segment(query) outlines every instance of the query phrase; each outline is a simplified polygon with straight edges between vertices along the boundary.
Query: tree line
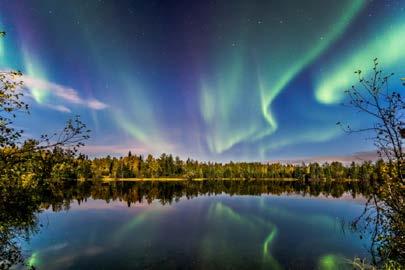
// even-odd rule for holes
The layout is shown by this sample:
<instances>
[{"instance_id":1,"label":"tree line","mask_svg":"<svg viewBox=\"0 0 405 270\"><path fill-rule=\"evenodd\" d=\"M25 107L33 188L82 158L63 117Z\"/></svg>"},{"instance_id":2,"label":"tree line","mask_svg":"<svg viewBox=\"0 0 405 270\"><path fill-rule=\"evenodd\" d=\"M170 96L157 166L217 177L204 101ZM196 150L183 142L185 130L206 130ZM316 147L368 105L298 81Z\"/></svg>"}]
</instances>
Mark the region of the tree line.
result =
<instances>
[{"instance_id":1,"label":"tree line","mask_svg":"<svg viewBox=\"0 0 405 270\"><path fill-rule=\"evenodd\" d=\"M163 153L158 157L148 154L146 158L142 155L136 155L129 152L125 157L105 157L90 159L85 155L81 154L77 155L73 152L59 147L47 150L29 151L25 156L26 161L20 165L25 168L20 170L22 179L28 180L36 178L42 181L47 179L60 180L76 180L138 178L158 179L171 178L192 180L197 179L237 179L241 180L260 179L290 179L320 181L342 180L383 181L395 176L395 164L381 160L374 162L352 163L348 165L336 161L322 164L315 162L309 163L293 164L251 162L230 162L226 163L216 162L203 162L191 159L183 160L170 154ZM21 149L29 148L30 141L23 145Z\"/></svg>"}]
</instances>

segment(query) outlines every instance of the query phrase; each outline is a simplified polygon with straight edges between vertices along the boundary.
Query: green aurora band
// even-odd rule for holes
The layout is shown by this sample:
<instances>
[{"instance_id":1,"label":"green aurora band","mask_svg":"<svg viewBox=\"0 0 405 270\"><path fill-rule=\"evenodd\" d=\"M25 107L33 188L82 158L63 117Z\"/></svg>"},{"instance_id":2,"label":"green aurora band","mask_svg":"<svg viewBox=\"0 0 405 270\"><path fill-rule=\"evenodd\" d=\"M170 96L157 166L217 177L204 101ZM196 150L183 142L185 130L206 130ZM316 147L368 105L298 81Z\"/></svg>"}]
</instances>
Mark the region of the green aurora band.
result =
<instances>
[{"instance_id":1,"label":"green aurora band","mask_svg":"<svg viewBox=\"0 0 405 270\"><path fill-rule=\"evenodd\" d=\"M326 254L319 259L318 268L320 270L332 270L345 269L348 267L341 267L348 262L345 261L345 259L338 255L332 254Z\"/></svg>"},{"instance_id":2,"label":"green aurora band","mask_svg":"<svg viewBox=\"0 0 405 270\"><path fill-rule=\"evenodd\" d=\"M217 71L222 75L216 77L202 80L200 98L201 115L208 129L207 144L212 153L222 153L239 143L255 141L263 138L275 132L278 126L275 116L271 113L271 105L274 100L299 73L326 50L331 44L339 38L353 19L364 6L365 1L361 0L355 1L341 1L325 8L326 12L318 13L314 10L310 11L315 19L316 29L309 23L300 18L291 18L288 22L288 26L270 28L261 34L266 35L261 42L265 44L263 50L268 51L268 55L258 60L255 78L248 83L244 79L251 68L245 68L249 65L245 59L246 52L244 43L239 44L229 53L225 53L226 57L219 55L218 59L226 59L218 66L224 66ZM240 116L237 112L243 107L245 108L244 115ZM289 3L284 7L290 8ZM320 37L319 33L326 33ZM287 48L285 44L292 46Z\"/></svg>"},{"instance_id":3,"label":"green aurora band","mask_svg":"<svg viewBox=\"0 0 405 270\"><path fill-rule=\"evenodd\" d=\"M238 213L230 207L220 202L216 202L210 206L209 210L207 214L207 220L212 224L221 221L231 221L231 224L235 224L242 227L244 232L248 229L252 230L253 232L257 232L265 228L270 231L263 242L263 265L265 268L276 269L281 269L280 265L275 258L271 255L270 251L270 247L274 240L277 235L278 231L276 226L268 221L256 216L243 216ZM213 247L218 245L217 240L222 238L211 235L207 235L202 242L202 253L210 252ZM221 244L224 248L230 246L230 245L226 243Z\"/></svg>"},{"instance_id":4,"label":"green aurora band","mask_svg":"<svg viewBox=\"0 0 405 270\"><path fill-rule=\"evenodd\" d=\"M282 268L275 258L272 256L271 255L270 250L270 246L271 244L274 240L278 232L276 227L274 225L272 230L266 238L263 244L263 254L265 263L269 263L270 267L271 265L270 269L282 269Z\"/></svg>"},{"instance_id":5,"label":"green aurora band","mask_svg":"<svg viewBox=\"0 0 405 270\"><path fill-rule=\"evenodd\" d=\"M29 258L28 258L27 262L27 266L30 268L38 267L38 266L40 263L39 256L39 252L33 252Z\"/></svg>"},{"instance_id":6,"label":"green aurora band","mask_svg":"<svg viewBox=\"0 0 405 270\"><path fill-rule=\"evenodd\" d=\"M314 129L306 131L303 131L300 133L290 137L288 136L282 137L279 139L275 139L268 143L262 145L259 150L261 157L265 157L268 151L282 148L286 146L293 145L305 142L325 142L331 139L336 137L341 134L341 130L334 125L326 128L318 129Z\"/></svg>"},{"instance_id":7,"label":"green aurora band","mask_svg":"<svg viewBox=\"0 0 405 270\"><path fill-rule=\"evenodd\" d=\"M220 246L226 249L229 245L224 236L218 238L215 233L225 233L229 230L225 228L229 221L234 225L243 230L250 230L254 232L262 231L265 227L269 232L263 242L262 246L263 262L263 266L272 269L283 269L277 261L271 254L271 247L278 234L278 230L276 226L268 220L272 217L263 218L263 216L242 215L238 213L230 207L221 202L216 202L210 205L207 214L207 221L214 226L201 240L201 250L203 258L212 256L212 248ZM280 216L293 222L304 222L310 224L317 225L321 224L329 228L336 225L336 220L327 216L313 215L304 217L301 215L279 208L270 207L266 205L264 199L260 199L260 208L264 213L276 216ZM113 240L118 243L123 240L128 233L134 233L134 229L142 225L153 223L151 218L160 217L166 208L159 208L144 211L138 214L114 233ZM343 260L340 256L330 254L320 258L319 265L320 269L335 269ZM32 254L32 261L37 260L38 254ZM217 241L222 238L221 242Z\"/></svg>"},{"instance_id":8,"label":"green aurora band","mask_svg":"<svg viewBox=\"0 0 405 270\"><path fill-rule=\"evenodd\" d=\"M46 81L47 78L43 70L38 63L40 63L25 49L23 49L23 60L25 68L25 74L35 79L44 80ZM47 99L48 99L49 93L50 92L45 89L41 89L37 87L31 87L30 90L31 94L35 101L39 104L44 104Z\"/></svg>"},{"instance_id":9,"label":"green aurora band","mask_svg":"<svg viewBox=\"0 0 405 270\"><path fill-rule=\"evenodd\" d=\"M234 125L240 121L240 116L235 113L243 104L244 100L250 98L245 94L249 94L244 89L239 86L243 83L243 63L240 57L241 52L237 52L232 58L236 59L230 68L224 65L224 78L219 78L214 87L206 81L202 82L200 102L202 116L204 121L208 127L207 142L209 149L212 153L221 153L229 149L237 143L253 136L260 127L257 122L256 116L260 111L247 115L247 119L243 121L243 125ZM227 132L232 130L232 134Z\"/></svg>"},{"instance_id":10,"label":"green aurora band","mask_svg":"<svg viewBox=\"0 0 405 270\"><path fill-rule=\"evenodd\" d=\"M329 31L325 31L326 35L319 38L314 47L313 41L305 41L303 44L301 40L294 40L286 41L286 44L296 44L302 46L308 50L301 55L294 56L294 52L290 56L290 63L286 64L286 68L281 72L276 72L274 75L272 69L264 76L260 76L267 79L260 80L261 105L262 111L264 117L272 128L271 131L275 131L277 128L277 124L270 112L271 103L296 75L304 68L323 53L344 31L360 10L364 7L365 1L363 0L358 0L354 1L349 1L342 5L345 7L337 10L341 11L331 17L339 18L329 26L327 22L326 24ZM311 33L310 29L299 29L307 33ZM273 77L270 83L265 83L269 78ZM295 27L300 28L296 24ZM292 52L285 52L289 54Z\"/></svg>"},{"instance_id":11,"label":"green aurora band","mask_svg":"<svg viewBox=\"0 0 405 270\"><path fill-rule=\"evenodd\" d=\"M57 16L47 13L42 22L21 5L21 14L2 11L0 22L0 30L7 30L7 38L0 38L0 64L3 69L19 69L34 82L29 90L32 98L45 109L61 109L65 101L44 86L47 82L71 86L83 97L102 96L108 103L107 113L77 109L77 113L93 119L96 133L110 135L95 137L97 145L111 143L113 137L122 144L122 148L132 146L143 154L169 152L198 159L223 161L229 159L269 160L271 153L276 157L283 147L287 151L281 155L289 156L290 145L331 141L343 133L331 126L327 129L325 123L335 123L334 114L338 108L332 106L342 101L344 90L357 80L352 71L358 68L368 70L374 57L378 57L383 67L391 72L405 61L404 16L400 10L392 12L393 8L374 11L372 3L365 0L319 1L297 1L287 0L276 3L253 5L245 1L234 1L231 6L224 1L215 4L205 15L203 24L197 21L198 26L204 28L204 42L195 45L192 41L201 37L194 27L184 31L185 41L165 31L165 19L135 29L127 26L134 21L128 17L127 25L118 28L115 19L126 13L111 2L87 7L78 12L75 5L64 4ZM286 122L286 116L301 119L307 123L297 134L294 125ZM190 49L192 59L182 59L187 55L172 48ZM164 36L168 42L162 45L154 36ZM307 94L303 103L294 103L303 93ZM145 23L150 18L146 15L136 18ZM65 36L75 36L75 41L65 40ZM173 91L173 101L168 99L169 91ZM294 105L291 115L285 108ZM65 59L65 53L78 59ZM173 63L175 73L167 72ZM374 16L365 19L366 11ZM193 80L182 82L184 76ZM184 25L176 21L174 27ZM311 118L311 112L319 115ZM54 118L65 117L54 114ZM82 64L83 68L74 69ZM54 43L54 48L47 50Z\"/></svg>"},{"instance_id":12,"label":"green aurora band","mask_svg":"<svg viewBox=\"0 0 405 270\"><path fill-rule=\"evenodd\" d=\"M140 213L137 213L130 221L125 224L118 230L114 233L113 237L114 241L120 242L127 234L132 233L133 233L136 228L144 224L148 221L152 223L150 218L156 217L160 217L163 213L167 212L167 211L172 208L162 208L156 207L158 208L154 208L146 210Z\"/></svg>"},{"instance_id":13,"label":"green aurora band","mask_svg":"<svg viewBox=\"0 0 405 270\"><path fill-rule=\"evenodd\" d=\"M261 210L264 211L264 214L267 215L282 217L292 223L300 222L305 223L311 225L321 225L325 228L331 228L336 227L336 228L340 225L336 220L329 216L325 215L312 215L296 213L278 207L268 206L265 203L265 199L261 197L260 204Z\"/></svg>"},{"instance_id":14,"label":"green aurora band","mask_svg":"<svg viewBox=\"0 0 405 270\"><path fill-rule=\"evenodd\" d=\"M369 71L372 64L372 57L378 58L381 66L385 68L392 67L399 64L403 64L405 60L405 40L404 36L405 30L405 24L403 20L393 24L395 26L387 26L378 36L369 38L366 42L362 41L355 50L351 50L343 57L341 57L337 64L333 63L326 67L325 75L318 81L315 92L315 97L318 102L325 104L336 104L340 102L344 99L344 91L350 88L356 78L350 76L354 71L359 69L363 71L362 75L367 77L367 71Z\"/></svg>"}]
</instances>

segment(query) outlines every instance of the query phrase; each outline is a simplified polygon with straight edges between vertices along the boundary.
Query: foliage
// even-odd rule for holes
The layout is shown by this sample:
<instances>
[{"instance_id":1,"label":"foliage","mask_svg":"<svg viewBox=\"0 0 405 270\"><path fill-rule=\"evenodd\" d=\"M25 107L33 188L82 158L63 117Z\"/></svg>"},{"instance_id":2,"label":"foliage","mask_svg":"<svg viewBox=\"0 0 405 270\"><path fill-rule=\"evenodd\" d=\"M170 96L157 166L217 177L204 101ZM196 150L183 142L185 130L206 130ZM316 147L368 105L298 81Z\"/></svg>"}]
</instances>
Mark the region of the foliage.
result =
<instances>
[{"instance_id":1,"label":"foliage","mask_svg":"<svg viewBox=\"0 0 405 270\"><path fill-rule=\"evenodd\" d=\"M31 234L37 232L37 223L38 223L36 215L39 211L39 205L36 201L32 193L33 189L29 188L4 186L5 185L0 185L1 192L0 203L0 269L7 269L16 264L24 263L24 257L21 249L18 243L18 240L27 240Z\"/></svg>"},{"instance_id":2,"label":"foliage","mask_svg":"<svg viewBox=\"0 0 405 270\"><path fill-rule=\"evenodd\" d=\"M399 264L405 265L405 194L404 163L403 141L405 133L405 102L399 92L389 88L389 80L394 74L385 75L378 65L378 60L374 59L373 71L370 77L365 78L360 70L356 71L358 78L358 86L354 86L346 92L348 96L348 101L346 105L370 116L372 120L368 126L358 129L354 129L349 126L342 128L349 133L365 132L370 135L379 153L389 166L386 171L380 170L379 180L374 182L374 193L367 204L363 215L354 221L353 225L354 229L359 229L358 222L364 219L367 223L366 228L360 228L364 230L372 225L373 244L370 251L375 255L374 264L383 265L388 261L395 261Z\"/></svg>"},{"instance_id":3,"label":"foliage","mask_svg":"<svg viewBox=\"0 0 405 270\"><path fill-rule=\"evenodd\" d=\"M21 100L23 94L22 94L21 90L22 82L18 79L21 75L21 72L15 71L10 71L6 72L2 71L0 74L0 147L4 147L9 146L13 147L21 136L23 132L22 130L17 130L12 127L13 122L16 117L17 113L22 112L20 111L28 112L28 105Z\"/></svg>"},{"instance_id":4,"label":"foliage","mask_svg":"<svg viewBox=\"0 0 405 270\"><path fill-rule=\"evenodd\" d=\"M0 269L7 269L14 264L23 262L24 258L17 243L18 237L27 238L36 226L36 220L35 213L39 210L39 205L31 195L35 193L39 187L45 185L45 181L52 178L61 180L76 178L76 165L81 159L76 159L77 148L83 145L83 141L89 138L89 131L78 116L67 121L66 125L62 130L51 135L42 135L39 140L29 139L22 141L23 130L16 129L13 124L18 115L22 113L29 113L29 105L22 100L24 92L23 83L21 79L22 72L16 71L0 71L0 196ZM6 32L0 32L0 37L4 37ZM11 209L17 212L10 211Z\"/></svg>"}]
</instances>

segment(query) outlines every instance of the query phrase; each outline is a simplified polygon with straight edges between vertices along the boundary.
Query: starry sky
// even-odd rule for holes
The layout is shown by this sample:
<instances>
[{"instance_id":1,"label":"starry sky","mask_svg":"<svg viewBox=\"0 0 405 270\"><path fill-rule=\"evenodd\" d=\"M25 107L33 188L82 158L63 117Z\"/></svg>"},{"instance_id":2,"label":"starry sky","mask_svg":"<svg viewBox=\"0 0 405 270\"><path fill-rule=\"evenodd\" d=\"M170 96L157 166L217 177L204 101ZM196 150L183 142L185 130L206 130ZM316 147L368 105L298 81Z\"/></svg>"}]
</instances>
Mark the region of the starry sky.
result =
<instances>
[{"instance_id":1,"label":"starry sky","mask_svg":"<svg viewBox=\"0 0 405 270\"><path fill-rule=\"evenodd\" d=\"M365 140L364 136L344 134L336 125L337 121L348 122L355 127L361 127L371 119L340 105L345 99L344 90L356 82L355 70L371 71L373 58L377 57L384 70L396 73L390 86L400 88L400 77L405 77L405 1L332 0L284 1L227 0L181 1L129 1L87 0L56 1L51 0L0 0L0 29L7 31L7 37L0 40L0 70L17 69L22 71L26 90L26 97L31 105L31 114L18 120L16 124L26 130L26 136L35 136L61 128L68 118L79 114L93 132L83 151L91 156L127 154L128 150L140 154L164 152L202 160L226 161L231 160L285 160L301 158L347 156L373 150L372 142Z\"/></svg>"}]
</instances>

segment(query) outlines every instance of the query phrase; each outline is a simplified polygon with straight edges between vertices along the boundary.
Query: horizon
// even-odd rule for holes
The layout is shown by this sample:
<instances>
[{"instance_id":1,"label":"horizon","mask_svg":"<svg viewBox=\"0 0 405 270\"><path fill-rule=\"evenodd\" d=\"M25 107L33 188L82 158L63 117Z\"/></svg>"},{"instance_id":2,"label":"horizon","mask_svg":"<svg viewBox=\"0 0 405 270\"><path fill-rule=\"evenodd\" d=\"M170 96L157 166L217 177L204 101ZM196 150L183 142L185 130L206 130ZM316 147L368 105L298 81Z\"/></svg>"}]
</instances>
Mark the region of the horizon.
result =
<instances>
[{"instance_id":1,"label":"horizon","mask_svg":"<svg viewBox=\"0 0 405 270\"><path fill-rule=\"evenodd\" d=\"M346 122L359 129L370 118L340 105L345 101L344 91L357 82L354 71L360 69L366 74L372 70L373 59L377 57L384 72L396 74L390 81L391 88L399 88L404 77L405 47L405 1L367 1L363 0L330 2L314 0L310 3L250 1L235 1L232 6L223 1L204 1L204 3L152 1L143 2L120 1L119 5L111 1L72 1L60 3L43 0L34 2L4 1L0 13L0 29L8 34L0 40L0 70L21 69L26 91L25 98L31 107L31 115L16 120L16 125L27 131L23 136L34 137L60 129L68 118L78 114L92 131L91 137L80 151L91 157L127 155L128 151L138 155L170 153L183 159L189 157L196 160L227 162L231 160L266 162L272 160L287 161L340 159L347 162L375 157L375 148L372 142L357 134L349 136L336 126L337 122Z\"/></svg>"},{"instance_id":2,"label":"horizon","mask_svg":"<svg viewBox=\"0 0 405 270\"><path fill-rule=\"evenodd\" d=\"M317 163L321 165L329 164L333 162L338 162L345 166L351 165L353 162L359 165L363 164L366 162L370 162L373 164L380 160L386 160L378 155L377 151L359 152L346 156L322 156L304 157L293 159L278 159L258 161L253 160L249 161L243 160L229 160L217 161L209 160L195 159L191 157L182 157L168 153L162 153L158 155L153 155L149 153L143 154L133 153L130 149L127 154L107 155L93 157L86 155L85 156L91 160L100 159L112 158L113 159L115 158L119 160L131 156L141 157L145 160L149 155L156 159L160 159L162 155L171 156L174 158L180 158L183 162L188 160L195 161L199 163L205 163L222 164L224 165L232 163L249 163L272 164L277 164L297 166L306 165L310 164Z\"/></svg>"}]
</instances>

